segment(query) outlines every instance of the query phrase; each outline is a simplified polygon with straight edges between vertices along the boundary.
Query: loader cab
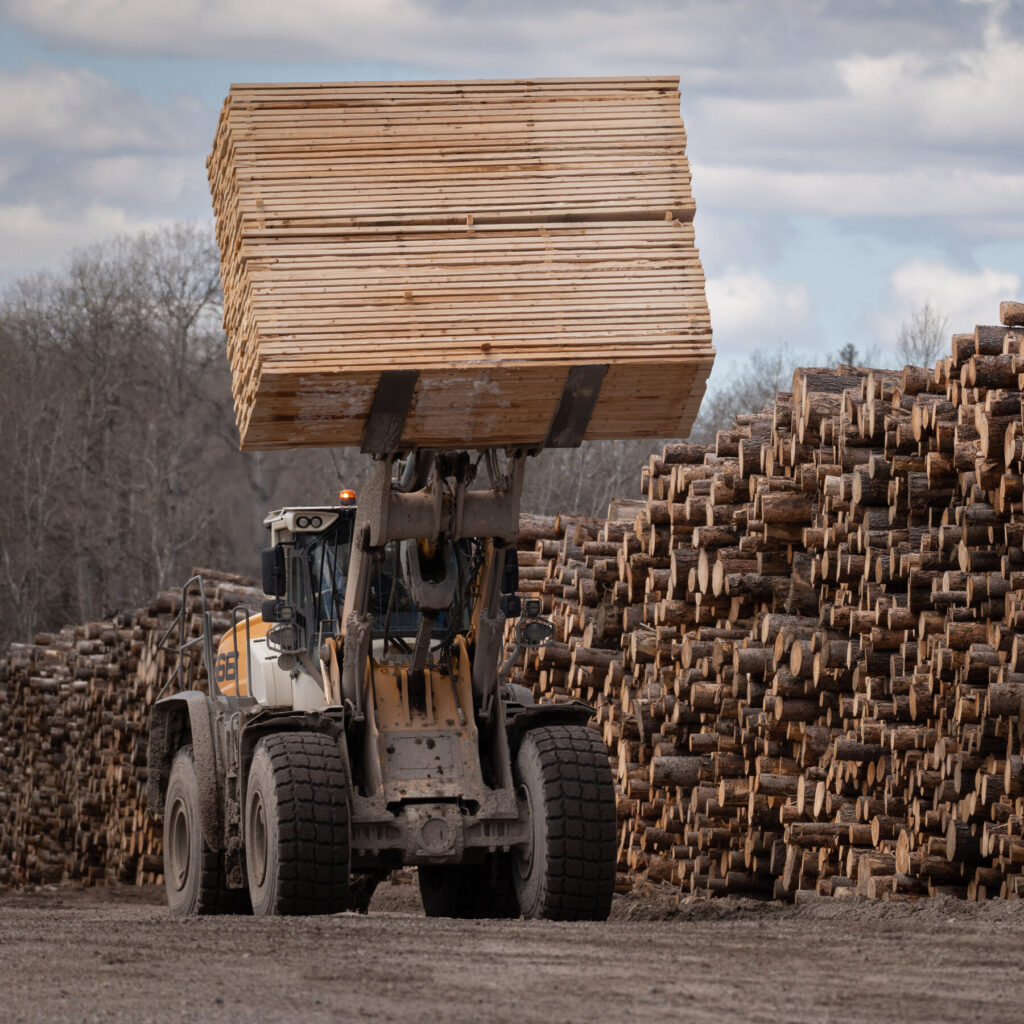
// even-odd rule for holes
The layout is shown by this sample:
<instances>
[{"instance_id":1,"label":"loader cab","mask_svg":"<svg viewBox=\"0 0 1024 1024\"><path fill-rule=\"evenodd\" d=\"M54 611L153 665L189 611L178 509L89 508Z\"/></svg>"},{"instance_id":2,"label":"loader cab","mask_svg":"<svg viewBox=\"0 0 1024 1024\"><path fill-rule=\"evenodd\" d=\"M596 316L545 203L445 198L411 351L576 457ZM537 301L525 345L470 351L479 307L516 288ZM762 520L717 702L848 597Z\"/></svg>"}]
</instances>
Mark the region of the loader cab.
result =
<instances>
[{"instance_id":1,"label":"loader cab","mask_svg":"<svg viewBox=\"0 0 1024 1024\"><path fill-rule=\"evenodd\" d=\"M271 623L270 642L284 651L303 652L316 664L320 646L327 637L340 635L356 509L354 505L283 509L271 513L263 520L271 532L273 546L263 551L263 586L270 599L263 604L263 620ZM402 570L399 542L392 541L376 554L370 578L369 611L373 619L374 655L378 661L401 660L417 630L420 618ZM437 616L432 634L438 641L469 629L471 608L462 600L472 567L473 544L463 541L454 548L452 570L461 583L454 607Z\"/></svg>"},{"instance_id":2,"label":"loader cab","mask_svg":"<svg viewBox=\"0 0 1024 1024\"><path fill-rule=\"evenodd\" d=\"M262 621L273 624L268 632L268 641L283 652L296 654L303 652L313 657L322 638L337 632L337 620L344 600L345 574L348 564L355 510L354 506L320 506L281 509L271 513L263 520L271 533L272 546L262 551L262 585L268 597L262 608Z\"/></svg>"}]
</instances>

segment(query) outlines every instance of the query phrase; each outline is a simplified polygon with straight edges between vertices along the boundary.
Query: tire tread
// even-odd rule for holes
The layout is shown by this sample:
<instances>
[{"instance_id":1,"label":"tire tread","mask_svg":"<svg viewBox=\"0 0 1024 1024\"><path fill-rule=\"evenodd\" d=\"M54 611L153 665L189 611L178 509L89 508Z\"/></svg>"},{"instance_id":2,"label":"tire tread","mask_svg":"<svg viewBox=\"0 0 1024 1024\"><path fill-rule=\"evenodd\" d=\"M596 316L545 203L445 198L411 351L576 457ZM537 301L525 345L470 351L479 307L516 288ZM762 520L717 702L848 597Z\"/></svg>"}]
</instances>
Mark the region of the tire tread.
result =
<instances>
[{"instance_id":1,"label":"tire tread","mask_svg":"<svg viewBox=\"0 0 1024 1024\"><path fill-rule=\"evenodd\" d=\"M261 740L270 761L277 801L278 825L279 890L274 912L278 914L305 915L343 912L348 908L350 851L350 819L348 793L348 770L337 742L325 734L304 732L270 734Z\"/></svg>"},{"instance_id":2,"label":"tire tread","mask_svg":"<svg viewBox=\"0 0 1024 1024\"><path fill-rule=\"evenodd\" d=\"M233 914L250 914L252 909L247 888L232 889L227 886L223 852L210 848L200 833L199 837L200 857L200 869L193 913L200 915ZM195 799L198 803L198 782L192 746L188 744L178 750L172 763L171 778L175 777L176 770L190 772ZM177 769L179 759L189 762L189 768ZM195 828L199 828L198 813Z\"/></svg>"},{"instance_id":3,"label":"tire tread","mask_svg":"<svg viewBox=\"0 0 1024 1024\"><path fill-rule=\"evenodd\" d=\"M552 920L605 920L610 912L614 890L617 844L617 827L614 785L606 746L597 733L585 726L557 725L538 727L524 737L525 754L535 756L539 764L547 822L546 837L547 874L538 916Z\"/></svg>"}]
</instances>

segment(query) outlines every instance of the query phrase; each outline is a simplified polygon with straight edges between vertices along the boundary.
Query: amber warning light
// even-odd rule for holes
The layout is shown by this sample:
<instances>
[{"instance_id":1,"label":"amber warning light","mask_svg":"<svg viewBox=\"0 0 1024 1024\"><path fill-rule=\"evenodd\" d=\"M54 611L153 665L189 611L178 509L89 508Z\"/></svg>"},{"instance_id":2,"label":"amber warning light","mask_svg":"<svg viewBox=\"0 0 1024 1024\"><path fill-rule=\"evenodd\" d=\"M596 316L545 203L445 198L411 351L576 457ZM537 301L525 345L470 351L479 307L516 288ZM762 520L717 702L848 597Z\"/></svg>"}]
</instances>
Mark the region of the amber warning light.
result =
<instances>
[{"instance_id":1,"label":"amber warning light","mask_svg":"<svg viewBox=\"0 0 1024 1024\"><path fill-rule=\"evenodd\" d=\"M354 490L345 489L339 492L339 498L342 503L354 502L356 498L356 494Z\"/></svg>"}]
</instances>

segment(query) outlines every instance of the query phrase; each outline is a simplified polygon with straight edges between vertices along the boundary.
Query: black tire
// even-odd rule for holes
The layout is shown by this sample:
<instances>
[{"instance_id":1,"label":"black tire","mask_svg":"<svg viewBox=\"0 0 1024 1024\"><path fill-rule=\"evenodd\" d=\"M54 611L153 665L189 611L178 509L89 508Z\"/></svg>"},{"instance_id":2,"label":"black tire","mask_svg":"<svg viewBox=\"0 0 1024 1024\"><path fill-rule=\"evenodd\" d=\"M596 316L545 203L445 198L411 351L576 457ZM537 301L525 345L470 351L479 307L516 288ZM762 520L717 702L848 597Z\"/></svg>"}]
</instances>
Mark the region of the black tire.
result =
<instances>
[{"instance_id":1,"label":"black tire","mask_svg":"<svg viewBox=\"0 0 1024 1024\"><path fill-rule=\"evenodd\" d=\"M422 903L427 917L446 917L464 919L506 919L519 917L520 913L512 878L511 858L507 855L494 854L487 857L483 863L466 865L420 866L417 873Z\"/></svg>"},{"instance_id":2,"label":"black tire","mask_svg":"<svg viewBox=\"0 0 1024 1024\"><path fill-rule=\"evenodd\" d=\"M614 892L617 843L615 794L607 747L595 732L584 726L542 726L525 734L516 761L516 776L520 793L528 798L531 821L531 841L515 850L513 880L523 917L556 920L604 920L609 916Z\"/></svg>"},{"instance_id":3,"label":"black tire","mask_svg":"<svg viewBox=\"0 0 1024 1024\"><path fill-rule=\"evenodd\" d=\"M191 746L185 746L176 753L170 773L165 803L163 838L164 875L168 904L173 915L182 916L214 914L251 913L248 891L244 889L229 889L226 884L223 853L210 848L202 836L199 814L199 784Z\"/></svg>"},{"instance_id":4,"label":"black tire","mask_svg":"<svg viewBox=\"0 0 1024 1024\"><path fill-rule=\"evenodd\" d=\"M269 735L258 742L250 769L245 806L245 854L250 897L255 915L303 915L340 913L348 908L350 867L350 798L346 768L339 745L327 735L296 732Z\"/></svg>"}]
</instances>

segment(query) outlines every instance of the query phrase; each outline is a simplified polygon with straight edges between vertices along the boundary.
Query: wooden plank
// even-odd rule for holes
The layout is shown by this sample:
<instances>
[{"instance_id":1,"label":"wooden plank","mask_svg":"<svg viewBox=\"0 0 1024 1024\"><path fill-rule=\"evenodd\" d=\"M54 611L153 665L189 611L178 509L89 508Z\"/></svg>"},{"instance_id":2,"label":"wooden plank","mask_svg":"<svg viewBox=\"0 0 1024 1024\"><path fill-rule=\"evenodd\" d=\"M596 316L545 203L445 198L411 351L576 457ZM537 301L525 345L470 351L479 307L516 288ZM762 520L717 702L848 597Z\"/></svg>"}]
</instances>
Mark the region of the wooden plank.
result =
<instances>
[{"instance_id":1,"label":"wooden plank","mask_svg":"<svg viewBox=\"0 0 1024 1024\"><path fill-rule=\"evenodd\" d=\"M220 246L232 387L243 445L253 447L359 443L373 389L383 370L418 369L420 377L403 444L534 444L547 427L561 391L556 385L575 364L608 362L609 371L588 437L672 436L688 431L713 358L703 274L692 231L693 204L676 78L649 77L452 83L269 83L233 86L225 102L208 165Z\"/></svg>"}]
</instances>

